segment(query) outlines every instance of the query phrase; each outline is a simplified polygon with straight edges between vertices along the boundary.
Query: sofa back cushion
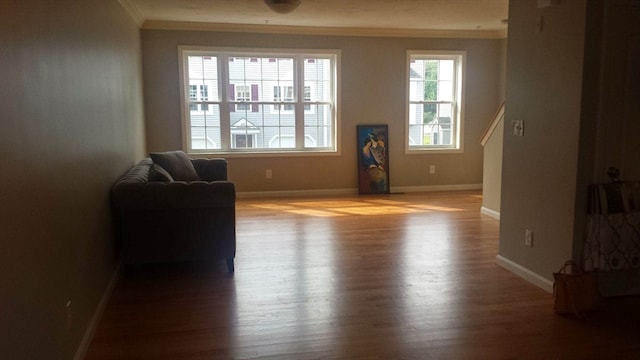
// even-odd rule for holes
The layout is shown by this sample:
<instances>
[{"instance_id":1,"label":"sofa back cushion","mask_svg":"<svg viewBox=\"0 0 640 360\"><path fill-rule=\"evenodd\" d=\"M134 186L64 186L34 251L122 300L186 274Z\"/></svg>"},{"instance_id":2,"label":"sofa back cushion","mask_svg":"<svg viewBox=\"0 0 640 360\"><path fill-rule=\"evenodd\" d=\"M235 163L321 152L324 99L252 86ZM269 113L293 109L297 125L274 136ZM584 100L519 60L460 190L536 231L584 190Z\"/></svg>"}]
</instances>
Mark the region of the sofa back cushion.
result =
<instances>
[{"instance_id":1,"label":"sofa back cushion","mask_svg":"<svg viewBox=\"0 0 640 360\"><path fill-rule=\"evenodd\" d=\"M161 152L151 153L150 156L154 163L165 169L172 178L177 181L198 181L200 179L189 157L182 151L172 151L168 152Z\"/></svg>"},{"instance_id":2,"label":"sofa back cushion","mask_svg":"<svg viewBox=\"0 0 640 360\"><path fill-rule=\"evenodd\" d=\"M214 181L228 181L227 172L227 163L226 159L220 158L197 158L191 160L193 165L197 172L201 180L209 182Z\"/></svg>"},{"instance_id":3,"label":"sofa back cushion","mask_svg":"<svg viewBox=\"0 0 640 360\"><path fill-rule=\"evenodd\" d=\"M154 163L149 167L148 181L170 182L174 181L173 177L163 168L159 165Z\"/></svg>"}]
</instances>

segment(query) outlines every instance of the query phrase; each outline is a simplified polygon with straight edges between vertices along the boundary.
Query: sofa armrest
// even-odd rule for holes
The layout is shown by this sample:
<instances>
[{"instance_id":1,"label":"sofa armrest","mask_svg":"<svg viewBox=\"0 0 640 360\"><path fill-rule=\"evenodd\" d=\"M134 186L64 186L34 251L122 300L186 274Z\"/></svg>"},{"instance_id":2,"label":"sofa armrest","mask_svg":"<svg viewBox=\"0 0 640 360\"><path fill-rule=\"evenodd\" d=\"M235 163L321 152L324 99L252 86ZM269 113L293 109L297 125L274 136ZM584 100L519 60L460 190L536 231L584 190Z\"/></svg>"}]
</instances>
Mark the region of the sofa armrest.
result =
<instances>
[{"instance_id":1,"label":"sofa armrest","mask_svg":"<svg viewBox=\"0 0 640 360\"><path fill-rule=\"evenodd\" d=\"M168 183L159 182L139 183L118 183L112 190L113 202L118 209L134 210L185 209L235 207L235 187L233 183L225 181L208 182L202 181L188 182L176 181Z\"/></svg>"},{"instance_id":2,"label":"sofa armrest","mask_svg":"<svg viewBox=\"0 0 640 360\"><path fill-rule=\"evenodd\" d=\"M210 182L213 181L227 181L227 163L226 159L216 158L207 159L205 158L200 158L196 159L190 159L193 165L201 180Z\"/></svg>"}]
</instances>

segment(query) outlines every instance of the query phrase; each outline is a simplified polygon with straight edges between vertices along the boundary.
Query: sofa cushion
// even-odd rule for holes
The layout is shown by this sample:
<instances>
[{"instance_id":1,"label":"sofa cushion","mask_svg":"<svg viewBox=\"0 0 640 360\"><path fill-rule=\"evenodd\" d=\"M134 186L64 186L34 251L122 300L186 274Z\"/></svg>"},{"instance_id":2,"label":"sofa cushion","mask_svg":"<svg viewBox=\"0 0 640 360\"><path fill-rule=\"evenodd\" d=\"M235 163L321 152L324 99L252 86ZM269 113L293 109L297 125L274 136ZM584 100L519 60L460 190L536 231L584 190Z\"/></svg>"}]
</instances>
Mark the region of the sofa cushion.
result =
<instances>
[{"instance_id":1,"label":"sofa cushion","mask_svg":"<svg viewBox=\"0 0 640 360\"><path fill-rule=\"evenodd\" d=\"M159 165L166 170L173 179L177 181L196 181L200 179L189 157L182 151L172 151L166 152L151 153L150 156L152 158L153 162Z\"/></svg>"},{"instance_id":2,"label":"sofa cushion","mask_svg":"<svg viewBox=\"0 0 640 360\"><path fill-rule=\"evenodd\" d=\"M149 168L148 181L170 182L174 181L173 177L163 168L160 165L156 164L152 164Z\"/></svg>"},{"instance_id":3,"label":"sofa cushion","mask_svg":"<svg viewBox=\"0 0 640 360\"><path fill-rule=\"evenodd\" d=\"M227 172L227 160L220 158L197 158L191 160L193 165L201 180L209 182L214 181L228 181Z\"/></svg>"}]
</instances>

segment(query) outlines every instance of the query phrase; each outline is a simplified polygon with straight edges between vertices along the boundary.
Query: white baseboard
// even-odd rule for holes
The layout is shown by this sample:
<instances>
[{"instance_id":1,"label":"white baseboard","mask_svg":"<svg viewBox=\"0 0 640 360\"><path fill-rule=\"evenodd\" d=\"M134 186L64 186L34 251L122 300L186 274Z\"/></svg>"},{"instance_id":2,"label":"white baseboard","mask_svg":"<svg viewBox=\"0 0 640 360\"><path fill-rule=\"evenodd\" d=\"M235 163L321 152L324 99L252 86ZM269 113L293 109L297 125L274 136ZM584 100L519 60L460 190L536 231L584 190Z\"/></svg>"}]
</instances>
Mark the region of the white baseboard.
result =
<instances>
[{"instance_id":1,"label":"white baseboard","mask_svg":"<svg viewBox=\"0 0 640 360\"><path fill-rule=\"evenodd\" d=\"M451 184L449 185L436 185L414 186L405 186L391 187L391 193L404 192L410 193L413 192L424 192L447 191L452 191L475 190L482 190L482 184Z\"/></svg>"},{"instance_id":2,"label":"white baseboard","mask_svg":"<svg viewBox=\"0 0 640 360\"><path fill-rule=\"evenodd\" d=\"M512 272L527 281L537 286L550 293L554 292L553 291L553 282L510 260L500 255L496 255L496 263L500 266Z\"/></svg>"},{"instance_id":3,"label":"white baseboard","mask_svg":"<svg viewBox=\"0 0 640 360\"><path fill-rule=\"evenodd\" d=\"M119 279L121 270L122 262L119 262L111 277L109 282L93 315L85 331L81 342L74 357L74 360L83 360L88 349L93 339L95 331L104 312L109 299Z\"/></svg>"},{"instance_id":4,"label":"white baseboard","mask_svg":"<svg viewBox=\"0 0 640 360\"><path fill-rule=\"evenodd\" d=\"M291 197L318 196L330 196L353 195L358 195L358 190L354 188L352 189L330 189L308 190L296 190L274 191L243 192L239 192L236 194L238 198L268 198Z\"/></svg>"},{"instance_id":5,"label":"white baseboard","mask_svg":"<svg viewBox=\"0 0 640 360\"><path fill-rule=\"evenodd\" d=\"M271 197L275 198L282 197L324 196L333 196L354 195L358 194L358 188L346 188L344 189L329 189L307 190L295 190L273 191L243 192L239 192L236 194L238 198L267 198ZM439 185L417 186L407 186L391 187L389 192L394 193L428 192L443 191L482 190L482 184L455 184L453 185Z\"/></svg>"},{"instance_id":6,"label":"white baseboard","mask_svg":"<svg viewBox=\"0 0 640 360\"><path fill-rule=\"evenodd\" d=\"M500 212L495 211L490 209L483 206L482 208L481 206L481 213L496 219L499 220L500 220Z\"/></svg>"}]
</instances>

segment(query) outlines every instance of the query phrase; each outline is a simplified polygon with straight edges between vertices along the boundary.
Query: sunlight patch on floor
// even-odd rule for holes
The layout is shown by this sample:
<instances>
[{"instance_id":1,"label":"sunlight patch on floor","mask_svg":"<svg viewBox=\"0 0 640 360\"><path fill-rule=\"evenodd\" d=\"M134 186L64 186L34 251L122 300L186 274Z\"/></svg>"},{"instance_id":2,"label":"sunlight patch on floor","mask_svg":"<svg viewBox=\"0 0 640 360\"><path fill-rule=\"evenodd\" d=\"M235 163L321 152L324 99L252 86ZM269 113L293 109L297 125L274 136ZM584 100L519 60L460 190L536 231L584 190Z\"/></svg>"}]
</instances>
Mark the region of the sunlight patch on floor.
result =
<instances>
[{"instance_id":1,"label":"sunlight patch on floor","mask_svg":"<svg viewBox=\"0 0 640 360\"><path fill-rule=\"evenodd\" d=\"M265 203L249 204L250 207L275 210L295 214L305 215L317 217L329 217L351 215L373 216L379 215L421 213L439 211L443 212L460 211L464 209L423 204L418 204L402 201L382 199L371 199L362 201L352 200L307 201L297 201L284 204Z\"/></svg>"},{"instance_id":2,"label":"sunlight patch on floor","mask_svg":"<svg viewBox=\"0 0 640 360\"><path fill-rule=\"evenodd\" d=\"M418 209L436 211L442 211L446 212L457 211L462 211L463 209L447 207L438 206L430 205L423 205L417 204L419 205L408 205L409 207Z\"/></svg>"},{"instance_id":3,"label":"sunlight patch on floor","mask_svg":"<svg viewBox=\"0 0 640 360\"><path fill-rule=\"evenodd\" d=\"M312 216L321 217L327 217L346 216L346 214L342 214L330 211L314 209L290 209L285 211L295 214Z\"/></svg>"}]
</instances>

